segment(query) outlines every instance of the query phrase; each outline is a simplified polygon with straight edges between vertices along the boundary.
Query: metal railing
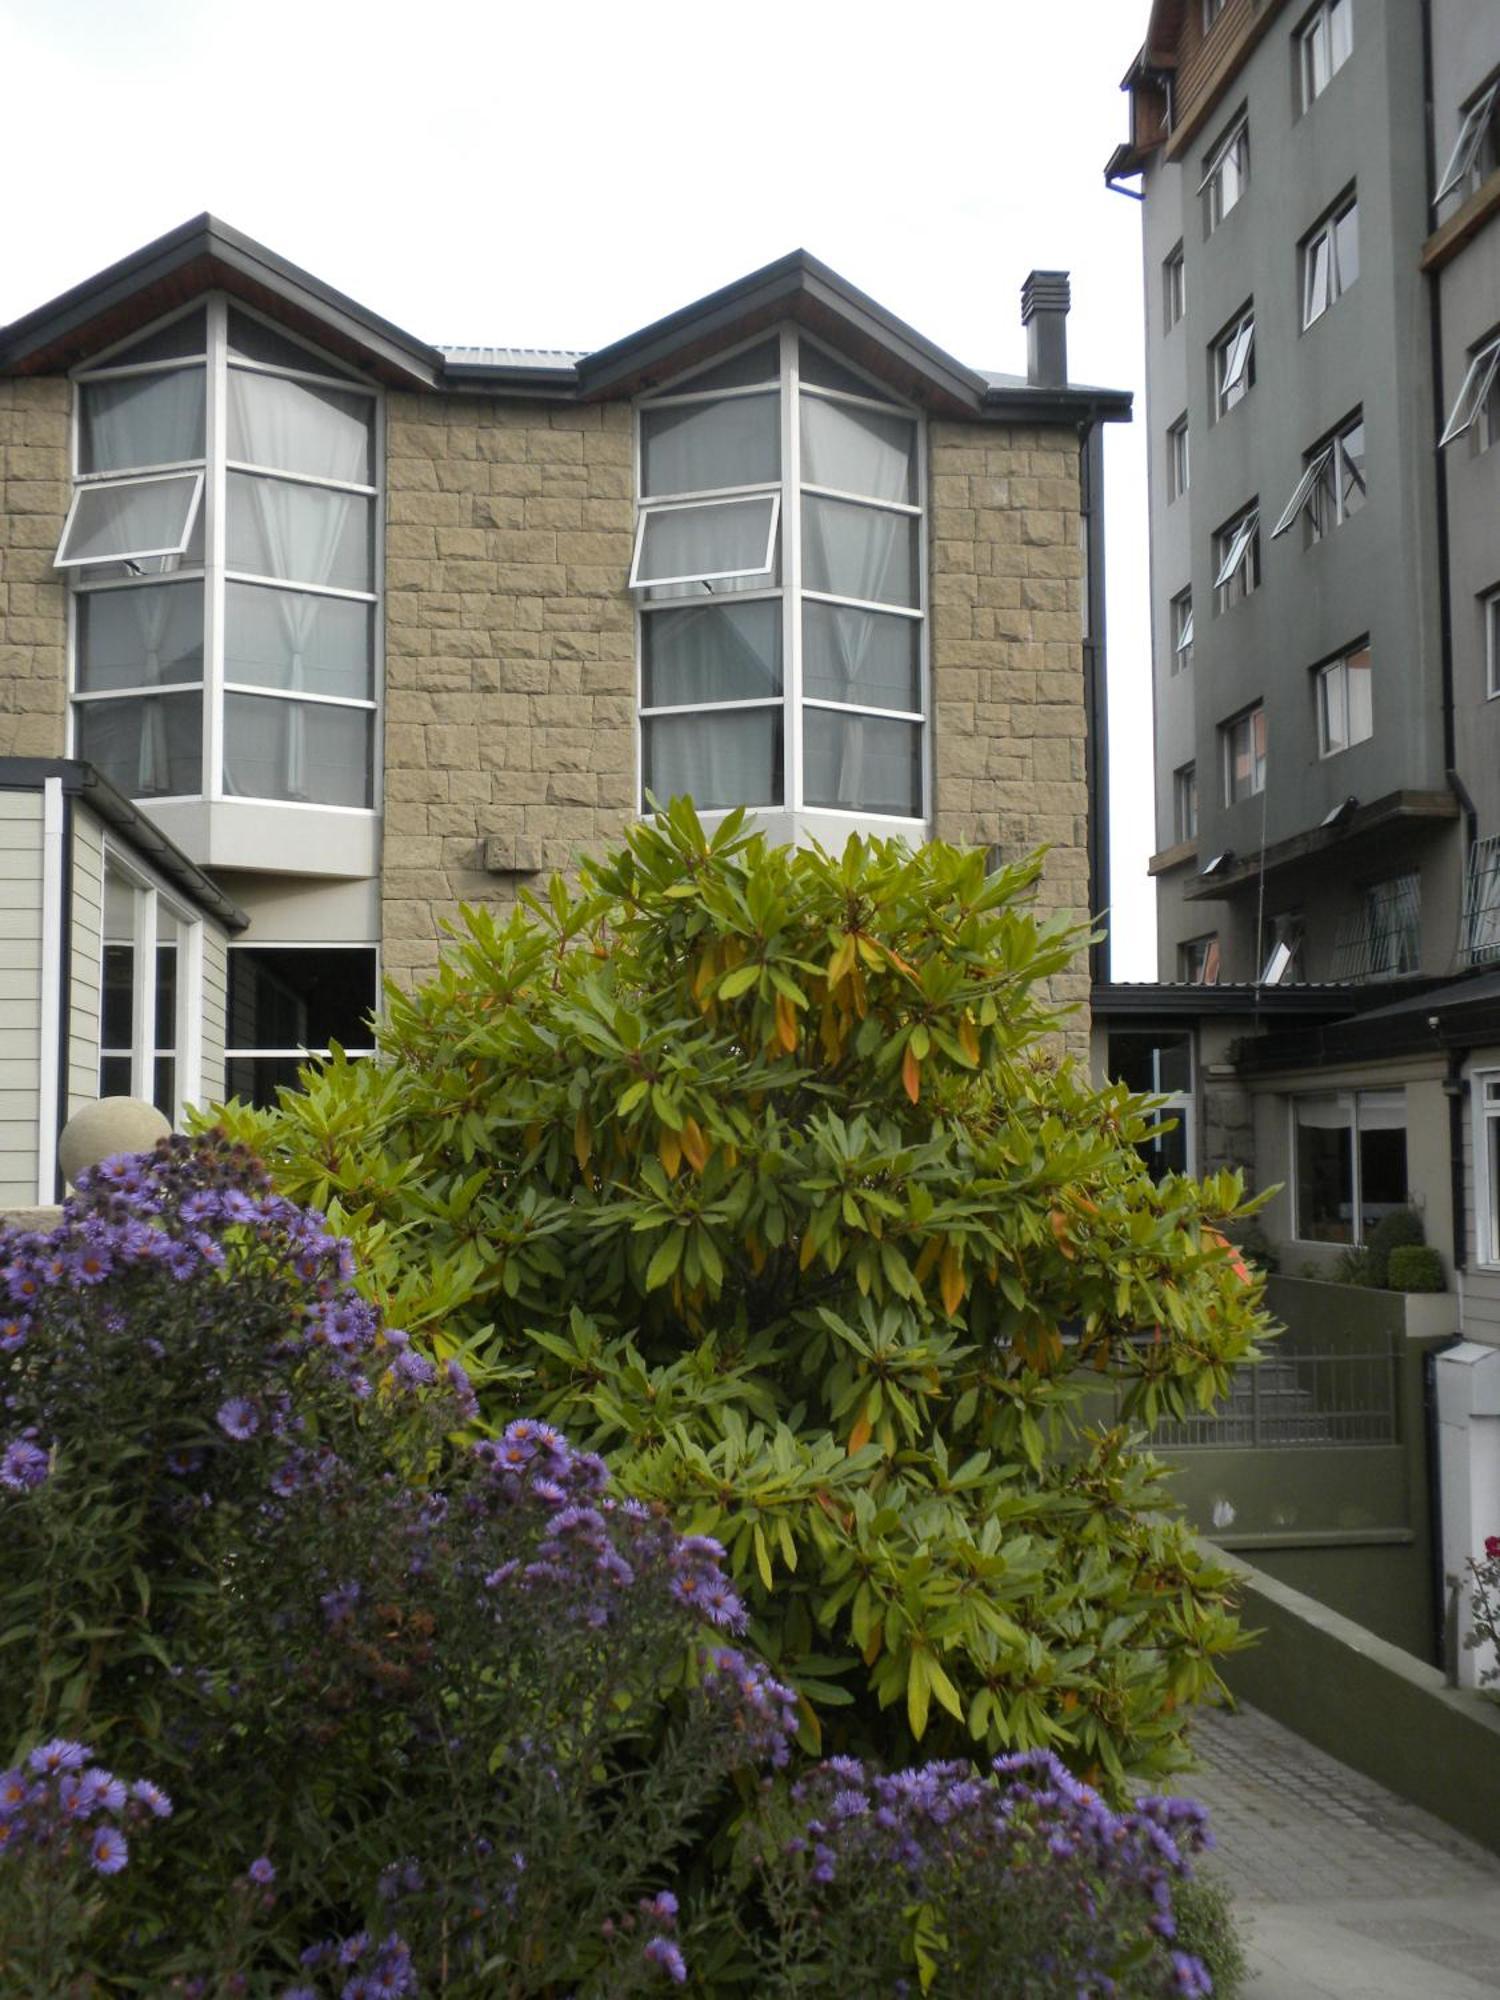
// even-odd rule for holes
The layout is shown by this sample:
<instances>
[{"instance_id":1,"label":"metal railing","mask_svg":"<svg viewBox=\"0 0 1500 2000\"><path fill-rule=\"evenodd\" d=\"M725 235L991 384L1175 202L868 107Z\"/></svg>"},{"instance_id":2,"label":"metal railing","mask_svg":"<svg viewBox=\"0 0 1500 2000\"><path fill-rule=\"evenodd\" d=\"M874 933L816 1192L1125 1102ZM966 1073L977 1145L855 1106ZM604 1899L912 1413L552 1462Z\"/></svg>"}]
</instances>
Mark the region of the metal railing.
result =
<instances>
[{"instance_id":1,"label":"metal railing","mask_svg":"<svg viewBox=\"0 0 1500 2000\"><path fill-rule=\"evenodd\" d=\"M1466 869L1464 900L1459 956L1462 963L1472 966L1500 961L1500 835L1477 839L1470 848Z\"/></svg>"},{"instance_id":2,"label":"metal railing","mask_svg":"<svg viewBox=\"0 0 1500 2000\"><path fill-rule=\"evenodd\" d=\"M1336 931L1332 978L1351 981L1384 977L1418 970L1420 958L1420 877L1413 872L1367 889L1362 908L1341 920Z\"/></svg>"},{"instance_id":3,"label":"metal railing","mask_svg":"<svg viewBox=\"0 0 1500 2000\"><path fill-rule=\"evenodd\" d=\"M1286 1332L1264 1362L1236 1371L1230 1395L1214 1412L1182 1422L1161 1422L1152 1434L1152 1444L1164 1449L1203 1449L1232 1447L1309 1448L1389 1446L1401 1438L1400 1335L1377 1330L1344 1343L1330 1343Z\"/></svg>"}]
</instances>

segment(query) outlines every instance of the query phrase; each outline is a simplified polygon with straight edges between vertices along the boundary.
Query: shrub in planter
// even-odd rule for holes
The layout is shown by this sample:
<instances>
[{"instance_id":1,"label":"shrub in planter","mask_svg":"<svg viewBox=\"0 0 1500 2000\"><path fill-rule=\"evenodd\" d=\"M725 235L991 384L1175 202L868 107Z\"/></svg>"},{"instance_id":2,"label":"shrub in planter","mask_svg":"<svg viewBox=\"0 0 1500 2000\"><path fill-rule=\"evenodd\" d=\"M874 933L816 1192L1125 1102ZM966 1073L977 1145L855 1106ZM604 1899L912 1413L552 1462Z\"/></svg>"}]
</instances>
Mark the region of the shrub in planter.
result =
<instances>
[{"instance_id":1,"label":"shrub in planter","mask_svg":"<svg viewBox=\"0 0 1500 2000\"><path fill-rule=\"evenodd\" d=\"M237 1146L179 1140L94 1170L54 1233L0 1238L0 1709L11 1767L0 1772L0 1983L7 1993L299 1994L610 1995L675 1982L683 1963L676 1908L661 1886L731 1773L785 1760L793 1697L731 1643L744 1615L712 1542L680 1538L660 1509L614 1496L601 1460L527 1421L463 1442L476 1405L461 1365L439 1370L350 1288L350 1248L280 1195Z\"/></svg>"},{"instance_id":2,"label":"shrub in planter","mask_svg":"<svg viewBox=\"0 0 1500 2000\"><path fill-rule=\"evenodd\" d=\"M1387 1285L1393 1290L1416 1293L1442 1292L1447 1287L1441 1257L1437 1249L1424 1245L1402 1244L1390 1249L1387 1259Z\"/></svg>"},{"instance_id":3,"label":"shrub in planter","mask_svg":"<svg viewBox=\"0 0 1500 2000\"><path fill-rule=\"evenodd\" d=\"M905 1761L919 1740L944 1752L1046 1744L1107 1784L1181 1765L1183 1721L1236 1640L1228 1574L1206 1565L1180 1527L1158 1470L1130 1446L1128 1426L1210 1407L1263 1330L1255 1280L1221 1233L1245 1212L1234 1177L1152 1183L1135 1148L1154 1125L1148 1104L1116 1086L1097 1091L1045 1044L1057 1022L1041 991L1082 940L1027 908L1037 863L987 876L979 853L853 840L840 858L748 839L736 813L709 836L682 802L607 858L508 917L473 909L440 975L412 995L391 994L377 1061L321 1067L273 1113L230 1112L288 1194L330 1209L366 1250L373 1293L436 1354L454 1334L483 1362L487 1410L546 1417L604 1454L622 1488L724 1542L758 1642L804 1697L804 1741Z\"/></svg>"},{"instance_id":4,"label":"shrub in planter","mask_svg":"<svg viewBox=\"0 0 1500 2000\"><path fill-rule=\"evenodd\" d=\"M1367 1283L1379 1287L1390 1287L1392 1283L1389 1265L1390 1256L1398 1248L1425 1245L1425 1232L1420 1216L1410 1207L1401 1207L1380 1218L1372 1227L1365 1247L1368 1265Z\"/></svg>"}]
</instances>

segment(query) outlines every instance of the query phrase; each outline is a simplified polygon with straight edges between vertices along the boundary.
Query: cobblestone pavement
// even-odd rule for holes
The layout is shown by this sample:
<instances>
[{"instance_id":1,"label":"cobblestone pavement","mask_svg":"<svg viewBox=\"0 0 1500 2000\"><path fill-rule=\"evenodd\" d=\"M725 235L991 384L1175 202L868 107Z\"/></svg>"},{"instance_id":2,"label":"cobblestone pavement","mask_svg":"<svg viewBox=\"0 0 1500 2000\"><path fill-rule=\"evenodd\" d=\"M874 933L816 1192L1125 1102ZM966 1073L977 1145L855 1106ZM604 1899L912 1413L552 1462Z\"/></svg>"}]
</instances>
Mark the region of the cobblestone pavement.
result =
<instances>
[{"instance_id":1,"label":"cobblestone pavement","mask_svg":"<svg viewBox=\"0 0 1500 2000\"><path fill-rule=\"evenodd\" d=\"M1200 1715L1193 1740L1202 1764L1180 1787L1208 1805L1218 1845L1210 1865L1229 1883L1246 1932L1251 1969L1244 2000L1471 2000L1500 1994L1500 1861L1439 1821L1319 1751L1256 1710Z\"/></svg>"}]
</instances>

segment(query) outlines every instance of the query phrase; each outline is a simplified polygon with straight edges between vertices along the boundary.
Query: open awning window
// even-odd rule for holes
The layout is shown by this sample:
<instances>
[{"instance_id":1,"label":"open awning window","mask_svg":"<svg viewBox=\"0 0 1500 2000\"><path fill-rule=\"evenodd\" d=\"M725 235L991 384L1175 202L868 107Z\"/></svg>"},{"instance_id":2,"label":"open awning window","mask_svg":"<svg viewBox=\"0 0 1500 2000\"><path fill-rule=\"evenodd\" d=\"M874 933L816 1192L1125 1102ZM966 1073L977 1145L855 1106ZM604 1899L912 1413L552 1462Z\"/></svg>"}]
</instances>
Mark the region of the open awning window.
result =
<instances>
[{"instance_id":1,"label":"open awning window","mask_svg":"<svg viewBox=\"0 0 1500 2000\"><path fill-rule=\"evenodd\" d=\"M55 567L80 569L89 566L181 555L187 547L201 500L205 475L199 470L79 485L75 492L55 559Z\"/></svg>"},{"instance_id":2,"label":"open awning window","mask_svg":"<svg viewBox=\"0 0 1500 2000\"><path fill-rule=\"evenodd\" d=\"M781 499L777 493L673 504L641 506L629 584L632 589L698 583L710 586L716 581L771 575Z\"/></svg>"}]
</instances>

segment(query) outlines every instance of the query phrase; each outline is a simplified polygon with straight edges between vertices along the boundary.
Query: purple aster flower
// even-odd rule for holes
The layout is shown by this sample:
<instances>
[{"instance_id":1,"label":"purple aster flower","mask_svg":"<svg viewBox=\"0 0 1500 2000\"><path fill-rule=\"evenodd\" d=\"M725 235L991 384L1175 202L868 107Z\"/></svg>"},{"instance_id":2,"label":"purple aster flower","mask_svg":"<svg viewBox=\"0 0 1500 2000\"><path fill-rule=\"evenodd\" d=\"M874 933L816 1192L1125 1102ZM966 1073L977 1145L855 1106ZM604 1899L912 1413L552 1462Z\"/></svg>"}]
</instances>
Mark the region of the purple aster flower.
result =
<instances>
[{"instance_id":1,"label":"purple aster flower","mask_svg":"<svg viewBox=\"0 0 1500 2000\"><path fill-rule=\"evenodd\" d=\"M33 1771L44 1776L81 1770L90 1753L86 1745L67 1739L53 1739L29 1752L28 1763Z\"/></svg>"},{"instance_id":2,"label":"purple aster flower","mask_svg":"<svg viewBox=\"0 0 1500 2000\"><path fill-rule=\"evenodd\" d=\"M14 1352L24 1344L31 1326L30 1315L23 1313L2 1313L0 1317L0 1353Z\"/></svg>"},{"instance_id":3,"label":"purple aster flower","mask_svg":"<svg viewBox=\"0 0 1500 2000\"><path fill-rule=\"evenodd\" d=\"M16 1767L0 1773L0 1819L6 1818L18 1811L27 1801L29 1786L24 1772Z\"/></svg>"},{"instance_id":4,"label":"purple aster flower","mask_svg":"<svg viewBox=\"0 0 1500 2000\"><path fill-rule=\"evenodd\" d=\"M666 1937L659 1936L650 1940L645 1947L644 1954L647 1961L662 1970L674 1983L681 1984L686 1983L687 1969L681 1950L674 1941Z\"/></svg>"},{"instance_id":5,"label":"purple aster flower","mask_svg":"<svg viewBox=\"0 0 1500 2000\"><path fill-rule=\"evenodd\" d=\"M41 1486L49 1476L49 1454L27 1439L18 1439L9 1444L0 1456L0 1485L14 1492L25 1492Z\"/></svg>"},{"instance_id":6,"label":"purple aster flower","mask_svg":"<svg viewBox=\"0 0 1500 2000\"><path fill-rule=\"evenodd\" d=\"M216 1421L228 1437L235 1441L247 1441L259 1428L260 1417L253 1404L247 1398L235 1397L226 1401L217 1412Z\"/></svg>"},{"instance_id":7,"label":"purple aster flower","mask_svg":"<svg viewBox=\"0 0 1500 2000\"><path fill-rule=\"evenodd\" d=\"M409 1348L399 1351L390 1371L397 1381L408 1386L429 1386L436 1378L436 1371L433 1363L426 1357Z\"/></svg>"},{"instance_id":8,"label":"purple aster flower","mask_svg":"<svg viewBox=\"0 0 1500 2000\"><path fill-rule=\"evenodd\" d=\"M124 1837L117 1829L108 1826L97 1828L90 1840L90 1863L94 1870L101 1875L114 1875L124 1869L128 1861L128 1847Z\"/></svg>"},{"instance_id":9,"label":"purple aster flower","mask_svg":"<svg viewBox=\"0 0 1500 2000\"><path fill-rule=\"evenodd\" d=\"M156 1818L166 1818L172 1816L173 1806L170 1797L159 1787L149 1780L136 1780L130 1788L132 1798L147 1809Z\"/></svg>"},{"instance_id":10,"label":"purple aster flower","mask_svg":"<svg viewBox=\"0 0 1500 2000\"><path fill-rule=\"evenodd\" d=\"M267 1856L262 1855L252 1861L247 1870L248 1877L253 1882L262 1886L269 1886L276 1878L276 1868Z\"/></svg>"}]
</instances>

